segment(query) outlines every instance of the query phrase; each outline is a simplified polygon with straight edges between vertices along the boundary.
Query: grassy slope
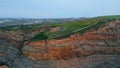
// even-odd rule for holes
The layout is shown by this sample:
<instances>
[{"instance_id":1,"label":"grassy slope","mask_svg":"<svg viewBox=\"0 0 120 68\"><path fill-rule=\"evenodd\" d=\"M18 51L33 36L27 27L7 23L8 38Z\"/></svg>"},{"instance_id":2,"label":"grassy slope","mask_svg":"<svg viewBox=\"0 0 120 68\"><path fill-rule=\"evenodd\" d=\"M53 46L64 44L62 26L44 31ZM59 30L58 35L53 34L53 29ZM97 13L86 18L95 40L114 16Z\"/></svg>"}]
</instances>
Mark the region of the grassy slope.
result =
<instances>
[{"instance_id":1,"label":"grassy slope","mask_svg":"<svg viewBox=\"0 0 120 68\"><path fill-rule=\"evenodd\" d=\"M54 32L54 33L50 32L46 33L49 35L49 38L54 38L65 37L66 36L67 38L69 35L70 34L74 32L74 31L85 27L95 23L95 20L86 20L82 21L76 21L64 23L53 24L54 26L58 26L63 27L66 29L63 31ZM67 35L68 35L68 36L67 36Z\"/></svg>"},{"instance_id":2,"label":"grassy slope","mask_svg":"<svg viewBox=\"0 0 120 68\"><path fill-rule=\"evenodd\" d=\"M91 30L92 29L97 29L95 30L99 29L99 27L103 26L107 23L111 21L113 21L117 19L120 19L120 16L102 16L100 17L90 18L85 20L79 21L75 21L67 23L62 23L52 24L55 26L61 26L66 28L67 29L63 31L53 32L55 33L49 32L47 32L47 33L49 37L49 39L56 39L60 38L69 37L71 34L78 33L82 34L86 32L87 31Z\"/></svg>"},{"instance_id":3,"label":"grassy slope","mask_svg":"<svg viewBox=\"0 0 120 68\"><path fill-rule=\"evenodd\" d=\"M30 25L32 26L27 29L27 26L18 28L9 28L12 30L25 30L23 31L30 29L36 29L46 26L50 26L63 27L66 29L62 31L52 32L48 31L43 33L49 37L48 39L56 39L68 37L72 34L77 33L83 34L84 33L87 31L94 29L96 29L96 30L100 27L111 21L113 21L117 19L120 19L120 15L115 15L113 16L103 16L91 18L89 18L85 20L79 20L63 23L49 23L48 25L48 23L36 25ZM34 38L32 39L34 40L41 40L37 37L36 37ZM40 33L39 36L40 38Z\"/></svg>"},{"instance_id":4,"label":"grassy slope","mask_svg":"<svg viewBox=\"0 0 120 68\"><path fill-rule=\"evenodd\" d=\"M67 29L63 31L53 32L55 33L49 32L47 32L47 34L49 37L49 39L56 39L68 37L72 34L77 33L83 34L84 33L87 31L94 29L96 30L100 28L100 27L106 25L104 24L111 22L109 21L113 21L117 19L120 19L120 16L118 15L116 16L103 16L99 17L91 18L84 20L80 21L76 21L64 23L51 24L50 26L61 26L66 28Z\"/></svg>"}]
</instances>

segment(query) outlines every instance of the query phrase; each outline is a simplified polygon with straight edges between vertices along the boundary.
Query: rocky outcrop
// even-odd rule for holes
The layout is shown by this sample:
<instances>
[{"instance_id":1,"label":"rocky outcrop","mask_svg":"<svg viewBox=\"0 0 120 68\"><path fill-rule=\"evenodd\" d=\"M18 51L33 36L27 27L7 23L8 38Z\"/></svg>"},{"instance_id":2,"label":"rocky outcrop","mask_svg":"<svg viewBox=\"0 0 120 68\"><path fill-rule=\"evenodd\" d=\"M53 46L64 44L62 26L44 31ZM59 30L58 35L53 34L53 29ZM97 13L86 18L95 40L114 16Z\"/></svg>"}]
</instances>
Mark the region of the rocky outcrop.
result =
<instances>
[{"instance_id":1,"label":"rocky outcrop","mask_svg":"<svg viewBox=\"0 0 120 68\"><path fill-rule=\"evenodd\" d=\"M27 40L28 40L32 38L40 33L45 31L50 30L50 28L46 26L47 27L43 27L36 29L32 29L18 30L12 30L10 31L0 30L0 38L4 38L12 40L22 42L20 41Z\"/></svg>"},{"instance_id":2,"label":"rocky outcrop","mask_svg":"<svg viewBox=\"0 0 120 68\"><path fill-rule=\"evenodd\" d=\"M14 67L17 68L109 68L113 67L114 68L119 68L120 66L119 67L120 63L120 60L119 62L120 56L118 55L90 55L92 56L84 57L76 58L72 58L68 60L62 60L64 59L58 60L32 60L26 57L21 56L21 57L16 60L15 63Z\"/></svg>"},{"instance_id":3,"label":"rocky outcrop","mask_svg":"<svg viewBox=\"0 0 120 68\"><path fill-rule=\"evenodd\" d=\"M58 40L47 40L43 41L31 42L28 44L26 41L25 47L24 45L23 52L24 56L26 56L34 60L39 60L43 59L48 60L59 59L57 60L62 59L66 59L75 57L86 56L94 54L120 54L120 45L119 47L120 43L120 25L115 25L119 23L120 23L119 21L114 22L113 24L113 22L109 24L107 24L107 26L96 31L90 31L86 33L81 36L80 34L71 35L71 36L72 37Z\"/></svg>"},{"instance_id":4,"label":"rocky outcrop","mask_svg":"<svg viewBox=\"0 0 120 68\"><path fill-rule=\"evenodd\" d=\"M63 27L51 27L50 32L53 32L62 31L66 29Z\"/></svg>"},{"instance_id":5,"label":"rocky outcrop","mask_svg":"<svg viewBox=\"0 0 120 68\"><path fill-rule=\"evenodd\" d=\"M0 34L0 65L7 65L10 68L108 68L112 67L115 68L119 68L120 66L120 43L120 21L116 21L108 24L104 27L102 27L98 30L94 30L87 32L82 35L78 34L74 34L67 38L55 40L51 40L33 41L26 41L24 44L23 40L29 39L33 37L41 32L43 32L48 29L51 30L47 27L41 28L41 29L26 31L27 32L21 31L1 31ZM5 66L1 66L3 67ZM22 46L22 49L21 48ZM22 54L21 52L22 51Z\"/></svg>"},{"instance_id":6,"label":"rocky outcrop","mask_svg":"<svg viewBox=\"0 0 120 68\"><path fill-rule=\"evenodd\" d=\"M17 45L15 45L11 42L8 40L4 39L0 39L0 62L1 66L3 64L10 66L8 67L12 67L13 64L15 60L19 55L19 51L20 52L16 46Z\"/></svg>"},{"instance_id":7,"label":"rocky outcrop","mask_svg":"<svg viewBox=\"0 0 120 68\"><path fill-rule=\"evenodd\" d=\"M8 65L10 68L13 67L14 62L16 59L17 58L21 55L21 49L23 46L24 40L29 39L35 36L41 32L45 31L47 28L43 27L45 28L36 29L38 30L33 30L29 31L29 30L25 32L26 31L20 30L15 31L17 30L14 31L7 31L1 30L0 33L0 65Z\"/></svg>"}]
</instances>

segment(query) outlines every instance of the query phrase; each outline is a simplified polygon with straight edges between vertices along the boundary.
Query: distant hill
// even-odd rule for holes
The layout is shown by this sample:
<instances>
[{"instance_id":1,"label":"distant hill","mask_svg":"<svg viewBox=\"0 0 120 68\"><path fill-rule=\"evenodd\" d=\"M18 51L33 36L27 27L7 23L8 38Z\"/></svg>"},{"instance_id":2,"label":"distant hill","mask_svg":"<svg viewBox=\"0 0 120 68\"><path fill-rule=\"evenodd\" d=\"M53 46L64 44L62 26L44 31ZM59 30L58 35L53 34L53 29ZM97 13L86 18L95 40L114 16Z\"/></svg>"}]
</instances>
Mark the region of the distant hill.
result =
<instances>
[{"instance_id":1,"label":"distant hill","mask_svg":"<svg viewBox=\"0 0 120 68\"><path fill-rule=\"evenodd\" d=\"M86 18L62 18L58 19L60 18L56 19L58 18L54 19L40 19L26 18L0 18L0 27L12 26L25 25L39 24L44 23L62 23L76 20L84 19Z\"/></svg>"}]
</instances>

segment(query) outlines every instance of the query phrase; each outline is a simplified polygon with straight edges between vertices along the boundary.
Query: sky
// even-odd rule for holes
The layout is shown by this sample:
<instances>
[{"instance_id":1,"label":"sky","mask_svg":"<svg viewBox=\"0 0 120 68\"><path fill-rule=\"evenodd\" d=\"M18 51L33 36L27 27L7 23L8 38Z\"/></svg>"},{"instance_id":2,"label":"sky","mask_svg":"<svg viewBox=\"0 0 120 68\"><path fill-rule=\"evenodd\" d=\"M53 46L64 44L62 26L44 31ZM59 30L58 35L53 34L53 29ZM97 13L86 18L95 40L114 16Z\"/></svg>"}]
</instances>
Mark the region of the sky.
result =
<instances>
[{"instance_id":1,"label":"sky","mask_svg":"<svg viewBox=\"0 0 120 68\"><path fill-rule=\"evenodd\" d=\"M86 17L92 17L108 15L120 15L120 0L0 0L0 17L18 17L35 18L69 18Z\"/></svg>"}]
</instances>

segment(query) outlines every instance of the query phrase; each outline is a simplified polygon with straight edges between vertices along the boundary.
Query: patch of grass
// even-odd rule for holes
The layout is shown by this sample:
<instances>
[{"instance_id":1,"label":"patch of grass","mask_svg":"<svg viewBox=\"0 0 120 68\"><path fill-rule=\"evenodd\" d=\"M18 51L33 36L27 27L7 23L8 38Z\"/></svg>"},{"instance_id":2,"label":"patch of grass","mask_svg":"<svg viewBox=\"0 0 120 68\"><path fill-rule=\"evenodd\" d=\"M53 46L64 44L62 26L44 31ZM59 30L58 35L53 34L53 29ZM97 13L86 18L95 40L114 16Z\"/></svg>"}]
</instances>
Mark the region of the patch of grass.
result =
<instances>
[{"instance_id":1,"label":"patch of grass","mask_svg":"<svg viewBox=\"0 0 120 68\"><path fill-rule=\"evenodd\" d=\"M47 40L48 38L48 36L43 32L42 32L31 39L33 40L31 41L36 41L43 40Z\"/></svg>"}]
</instances>

